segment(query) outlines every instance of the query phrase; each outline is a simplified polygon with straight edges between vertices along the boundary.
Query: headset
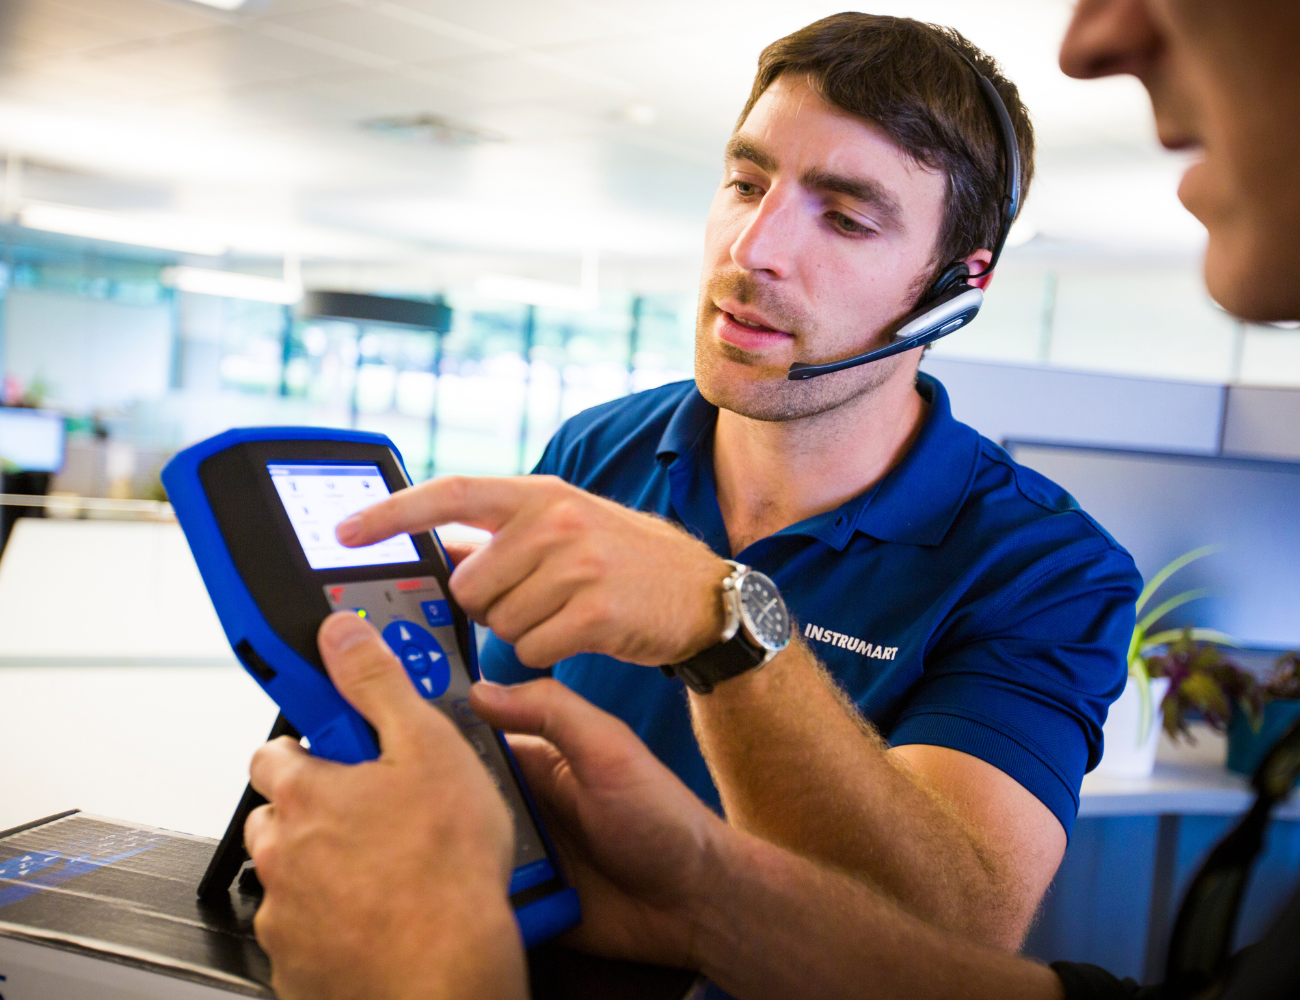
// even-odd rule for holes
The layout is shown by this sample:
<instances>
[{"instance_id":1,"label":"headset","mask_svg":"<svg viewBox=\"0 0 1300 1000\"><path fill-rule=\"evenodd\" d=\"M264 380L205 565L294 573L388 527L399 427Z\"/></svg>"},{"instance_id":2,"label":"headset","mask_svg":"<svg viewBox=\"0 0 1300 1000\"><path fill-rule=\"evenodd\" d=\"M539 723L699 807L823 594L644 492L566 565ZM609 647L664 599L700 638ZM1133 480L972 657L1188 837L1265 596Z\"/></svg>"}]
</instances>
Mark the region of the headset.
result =
<instances>
[{"instance_id":1,"label":"headset","mask_svg":"<svg viewBox=\"0 0 1300 1000\"><path fill-rule=\"evenodd\" d=\"M1018 211L1021 194L1020 157L1015 129L1008 111L995 86L964 54L958 53L976 75L982 92L999 125L1004 144L1006 169L999 235L990 262L980 273L972 275L966 262L956 262L944 269L931 286L917 309L903 318L894 334L895 342L883 348L843 360L821 364L792 363L787 380L804 380L869 363L931 343L967 325L976 317L983 303L983 291L969 282L991 273L999 259Z\"/></svg>"}]
</instances>

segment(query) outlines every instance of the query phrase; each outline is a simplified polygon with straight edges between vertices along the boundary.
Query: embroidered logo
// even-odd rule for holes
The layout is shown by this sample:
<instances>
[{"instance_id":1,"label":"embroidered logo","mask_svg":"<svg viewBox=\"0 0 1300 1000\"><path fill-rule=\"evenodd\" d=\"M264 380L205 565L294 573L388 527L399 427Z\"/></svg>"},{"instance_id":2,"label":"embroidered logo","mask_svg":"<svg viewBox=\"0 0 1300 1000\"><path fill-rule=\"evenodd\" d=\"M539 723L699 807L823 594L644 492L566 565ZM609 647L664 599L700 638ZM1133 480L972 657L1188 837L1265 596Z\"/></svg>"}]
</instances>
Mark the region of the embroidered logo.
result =
<instances>
[{"instance_id":1,"label":"embroidered logo","mask_svg":"<svg viewBox=\"0 0 1300 1000\"><path fill-rule=\"evenodd\" d=\"M804 636L809 639L828 643L833 646L857 653L865 658L891 660L895 658L899 647L885 647L872 644L861 639L808 623L805 627Z\"/></svg>"}]
</instances>

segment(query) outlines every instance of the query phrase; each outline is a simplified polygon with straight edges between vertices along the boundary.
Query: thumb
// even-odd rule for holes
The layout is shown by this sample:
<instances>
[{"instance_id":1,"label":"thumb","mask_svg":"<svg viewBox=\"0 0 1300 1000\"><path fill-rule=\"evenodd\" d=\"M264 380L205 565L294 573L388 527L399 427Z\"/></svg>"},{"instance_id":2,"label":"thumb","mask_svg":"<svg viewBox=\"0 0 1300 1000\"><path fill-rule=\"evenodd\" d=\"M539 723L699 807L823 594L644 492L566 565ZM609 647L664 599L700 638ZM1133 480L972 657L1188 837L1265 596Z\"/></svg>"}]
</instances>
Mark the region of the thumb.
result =
<instances>
[{"instance_id":1,"label":"thumb","mask_svg":"<svg viewBox=\"0 0 1300 1000\"><path fill-rule=\"evenodd\" d=\"M329 676L341 694L379 733L382 754L388 752L403 741L403 734L416 719L427 723L427 706L416 690L400 663L372 626L352 612L335 612L324 621L318 633L318 645Z\"/></svg>"},{"instance_id":2,"label":"thumb","mask_svg":"<svg viewBox=\"0 0 1300 1000\"><path fill-rule=\"evenodd\" d=\"M602 766L643 746L633 731L620 720L600 709L554 679L545 678L508 686L479 681L470 690L471 707L480 718L503 731L541 737L554 745L563 755L578 778L593 777Z\"/></svg>"}]
</instances>

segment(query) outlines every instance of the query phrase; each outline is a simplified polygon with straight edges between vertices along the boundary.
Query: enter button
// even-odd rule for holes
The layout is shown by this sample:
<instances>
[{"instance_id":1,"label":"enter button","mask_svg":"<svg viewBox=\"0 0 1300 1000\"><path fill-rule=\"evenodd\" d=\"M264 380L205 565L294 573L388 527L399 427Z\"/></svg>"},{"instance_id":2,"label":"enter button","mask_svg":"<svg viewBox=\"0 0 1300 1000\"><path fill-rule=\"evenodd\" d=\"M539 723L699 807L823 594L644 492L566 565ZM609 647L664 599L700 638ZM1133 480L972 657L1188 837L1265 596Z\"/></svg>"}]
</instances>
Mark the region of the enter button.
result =
<instances>
[{"instance_id":1,"label":"enter button","mask_svg":"<svg viewBox=\"0 0 1300 1000\"><path fill-rule=\"evenodd\" d=\"M402 652L402 658L408 672L415 675L427 674L430 668L428 658L425 651L413 645L406 645Z\"/></svg>"}]
</instances>

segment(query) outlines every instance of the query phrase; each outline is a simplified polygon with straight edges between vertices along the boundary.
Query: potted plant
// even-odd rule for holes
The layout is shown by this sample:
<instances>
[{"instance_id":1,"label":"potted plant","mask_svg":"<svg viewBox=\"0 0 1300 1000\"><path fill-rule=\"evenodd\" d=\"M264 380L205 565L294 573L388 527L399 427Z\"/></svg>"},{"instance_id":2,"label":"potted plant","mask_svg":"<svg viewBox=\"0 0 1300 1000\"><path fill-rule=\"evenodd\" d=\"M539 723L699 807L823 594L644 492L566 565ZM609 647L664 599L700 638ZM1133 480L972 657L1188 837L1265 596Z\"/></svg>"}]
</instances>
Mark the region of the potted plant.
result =
<instances>
[{"instance_id":1,"label":"potted plant","mask_svg":"<svg viewBox=\"0 0 1300 1000\"><path fill-rule=\"evenodd\" d=\"M1110 708L1103 730L1103 757L1096 772L1115 777L1143 778L1152 774L1161 725L1173 735L1186 732L1185 708L1201 706L1202 701L1212 709L1218 704L1210 689L1218 690L1217 674L1211 669L1205 650L1217 650L1219 645L1236 645L1230 637L1213 629L1191 628L1152 631L1171 611L1206 594L1202 589L1187 590L1165 600L1144 613L1155 593L1176 573L1190 563L1216 550L1210 545L1184 554L1160 570L1145 586L1136 604L1137 619L1128 650L1128 681L1120 697ZM1225 708L1222 725L1226 727L1231 708ZM1233 694L1224 692L1227 707L1232 704ZM1168 651L1177 647L1178 653L1169 661ZM1173 710L1167 717L1163 712L1167 707Z\"/></svg>"},{"instance_id":2,"label":"potted plant","mask_svg":"<svg viewBox=\"0 0 1300 1000\"><path fill-rule=\"evenodd\" d=\"M1148 657L1148 667L1154 676L1166 678L1171 686L1162 704L1163 728L1173 738L1192 739L1187 720L1189 712L1194 710L1217 732L1227 732L1234 717L1241 714L1252 720L1258 717L1261 706L1261 690L1255 678L1226 655L1219 641L1198 641L1196 629L1181 630L1177 638L1167 644L1164 652Z\"/></svg>"},{"instance_id":3,"label":"potted plant","mask_svg":"<svg viewBox=\"0 0 1300 1000\"><path fill-rule=\"evenodd\" d=\"M1228 727L1228 746L1227 765L1230 770L1249 775L1254 773L1262 759L1295 720L1300 717L1300 651L1284 654L1276 663L1271 674L1258 689L1258 697L1253 705L1241 704L1236 706Z\"/></svg>"}]
</instances>

